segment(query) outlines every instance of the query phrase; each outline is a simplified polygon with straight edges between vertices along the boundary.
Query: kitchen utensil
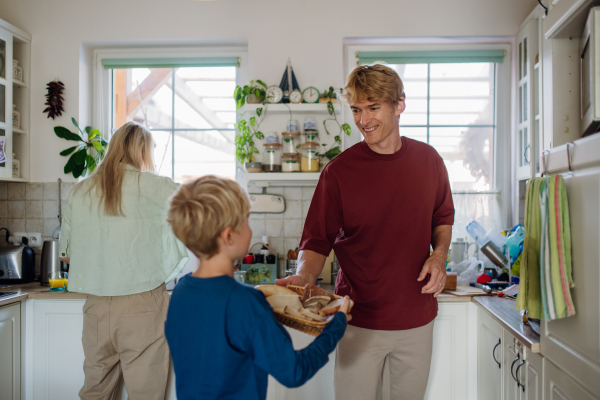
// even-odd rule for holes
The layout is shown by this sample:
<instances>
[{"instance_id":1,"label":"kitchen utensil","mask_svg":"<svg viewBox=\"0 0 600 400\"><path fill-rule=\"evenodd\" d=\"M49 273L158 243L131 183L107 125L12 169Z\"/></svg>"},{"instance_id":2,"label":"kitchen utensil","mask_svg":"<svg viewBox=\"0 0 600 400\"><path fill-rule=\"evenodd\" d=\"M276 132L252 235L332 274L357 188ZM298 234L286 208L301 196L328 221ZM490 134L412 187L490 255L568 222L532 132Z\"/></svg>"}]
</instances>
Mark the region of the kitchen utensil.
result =
<instances>
[{"instance_id":1,"label":"kitchen utensil","mask_svg":"<svg viewBox=\"0 0 600 400\"><path fill-rule=\"evenodd\" d=\"M480 288L471 287L467 286L457 286L457 288L453 290L444 291L444 293L453 294L451 295L458 296L478 296L485 295L489 294L487 293Z\"/></svg>"},{"instance_id":2,"label":"kitchen utensil","mask_svg":"<svg viewBox=\"0 0 600 400\"><path fill-rule=\"evenodd\" d=\"M44 241L42 249L40 281L42 286L49 286L49 277L52 272L57 273L65 269L61 262L59 258L59 241L55 239Z\"/></svg>"},{"instance_id":3,"label":"kitchen utensil","mask_svg":"<svg viewBox=\"0 0 600 400\"><path fill-rule=\"evenodd\" d=\"M496 247L492 241L488 241L488 242L484 244L481 248L481 250L496 266L501 267L506 267L507 261L503 254L501 250Z\"/></svg>"},{"instance_id":4,"label":"kitchen utensil","mask_svg":"<svg viewBox=\"0 0 600 400\"><path fill-rule=\"evenodd\" d=\"M16 284L33 282L35 275L35 251L30 247L22 245L17 246L0 246L0 283L11 283Z\"/></svg>"}]
</instances>

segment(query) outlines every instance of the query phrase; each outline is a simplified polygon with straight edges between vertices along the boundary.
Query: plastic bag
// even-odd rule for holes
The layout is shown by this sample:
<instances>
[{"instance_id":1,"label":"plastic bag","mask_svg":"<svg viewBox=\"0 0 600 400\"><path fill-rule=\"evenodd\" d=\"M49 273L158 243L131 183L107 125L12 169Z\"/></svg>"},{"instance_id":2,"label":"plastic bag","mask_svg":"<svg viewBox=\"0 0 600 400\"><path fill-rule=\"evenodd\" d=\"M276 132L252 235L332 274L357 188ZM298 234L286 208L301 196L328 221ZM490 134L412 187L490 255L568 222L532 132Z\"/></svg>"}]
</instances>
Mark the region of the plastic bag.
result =
<instances>
[{"instance_id":1,"label":"plastic bag","mask_svg":"<svg viewBox=\"0 0 600 400\"><path fill-rule=\"evenodd\" d=\"M470 282L475 282L480 274L480 270L483 265L483 263L475 258L471 258L467 260L460 263L455 266L452 272L457 272L457 286L469 286Z\"/></svg>"}]
</instances>

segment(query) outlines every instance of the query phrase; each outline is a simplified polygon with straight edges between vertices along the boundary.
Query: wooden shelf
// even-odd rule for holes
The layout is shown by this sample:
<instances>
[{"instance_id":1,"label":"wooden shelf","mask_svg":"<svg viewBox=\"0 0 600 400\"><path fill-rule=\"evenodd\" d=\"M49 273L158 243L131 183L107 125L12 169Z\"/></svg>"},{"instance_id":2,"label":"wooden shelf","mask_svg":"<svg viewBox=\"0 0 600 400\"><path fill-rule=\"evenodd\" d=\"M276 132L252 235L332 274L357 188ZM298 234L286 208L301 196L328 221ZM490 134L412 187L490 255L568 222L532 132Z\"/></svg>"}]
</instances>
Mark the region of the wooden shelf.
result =
<instances>
[{"instance_id":1,"label":"wooden shelf","mask_svg":"<svg viewBox=\"0 0 600 400\"><path fill-rule=\"evenodd\" d=\"M256 111L257 108L267 108L267 113L284 113L289 112L287 107L288 105L293 113L304 112L309 112L313 113L317 112L328 113L327 107L327 103L299 104L283 104L279 103L277 104L269 104L265 106L261 104L247 104L243 107L245 111ZM341 108L339 103L333 103L334 110L339 113Z\"/></svg>"},{"instance_id":2,"label":"wooden shelf","mask_svg":"<svg viewBox=\"0 0 600 400\"><path fill-rule=\"evenodd\" d=\"M24 134L28 134L28 132L22 129L14 128L13 126L13 132L15 133Z\"/></svg>"},{"instance_id":3,"label":"wooden shelf","mask_svg":"<svg viewBox=\"0 0 600 400\"><path fill-rule=\"evenodd\" d=\"M248 183L252 183L262 187L277 186L316 186L319 180L320 172L309 173L307 172L283 172L279 173L246 173L245 177Z\"/></svg>"},{"instance_id":4,"label":"wooden shelf","mask_svg":"<svg viewBox=\"0 0 600 400\"><path fill-rule=\"evenodd\" d=\"M29 86L24 82L17 80L13 80L13 84L26 88Z\"/></svg>"}]
</instances>

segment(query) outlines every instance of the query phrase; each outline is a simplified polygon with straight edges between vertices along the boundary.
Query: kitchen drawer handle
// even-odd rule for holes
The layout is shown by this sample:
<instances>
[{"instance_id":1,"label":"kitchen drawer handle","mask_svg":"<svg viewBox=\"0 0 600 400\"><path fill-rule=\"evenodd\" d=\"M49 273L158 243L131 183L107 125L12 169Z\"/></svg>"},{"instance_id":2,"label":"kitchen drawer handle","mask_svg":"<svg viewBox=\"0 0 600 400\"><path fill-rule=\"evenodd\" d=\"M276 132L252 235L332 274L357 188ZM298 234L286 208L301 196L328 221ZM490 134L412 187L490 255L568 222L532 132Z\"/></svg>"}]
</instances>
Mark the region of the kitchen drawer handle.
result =
<instances>
[{"instance_id":1,"label":"kitchen drawer handle","mask_svg":"<svg viewBox=\"0 0 600 400\"><path fill-rule=\"evenodd\" d=\"M517 382L518 388L521 387L523 392L525 391L525 387L520 382L518 372L519 374L519 370L525 363L524 359L517 367L515 374Z\"/></svg>"},{"instance_id":2,"label":"kitchen drawer handle","mask_svg":"<svg viewBox=\"0 0 600 400\"><path fill-rule=\"evenodd\" d=\"M498 346L500 346L501 342L501 340L500 338L498 342L495 346L492 353L494 361L498 364L498 368L501 368L501 363L497 361L496 357L495 356L495 351Z\"/></svg>"},{"instance_id":3,"label":"kitchen drawer handle","mask_svg":"<svg viewBox=\"0 0 600 400\"><path fill-rule=\"evenodd\" d=\"M518 382L514 374L513 368L516 362L520 360L520 355L521 354L517 353L517 356L513 362L512 362L510 371L511 373L511 375L516 382L518 383Z\"/></svg>"}]
</instances>

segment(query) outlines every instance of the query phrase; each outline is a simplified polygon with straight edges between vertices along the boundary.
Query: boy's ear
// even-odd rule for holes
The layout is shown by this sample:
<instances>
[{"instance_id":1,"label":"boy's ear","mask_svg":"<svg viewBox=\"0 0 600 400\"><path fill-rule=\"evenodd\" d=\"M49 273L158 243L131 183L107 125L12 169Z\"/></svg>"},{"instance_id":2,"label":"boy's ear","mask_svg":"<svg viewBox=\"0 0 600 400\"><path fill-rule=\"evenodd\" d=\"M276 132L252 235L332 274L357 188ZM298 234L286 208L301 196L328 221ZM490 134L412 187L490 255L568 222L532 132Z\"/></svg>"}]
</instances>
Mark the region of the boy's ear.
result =
<instances>
[{"instance_id":1,"label":"boy's ear","mask_svg":"<svg viewBox=\"0 0 600 400\"><path fill-rule=\"evenodd\" d=\"M232 245L233 243L233 237L232 233L233 233L232 227L226 227L222 232L220 236L224 243L228 245Z\"/></svg>"}]
</instances>

